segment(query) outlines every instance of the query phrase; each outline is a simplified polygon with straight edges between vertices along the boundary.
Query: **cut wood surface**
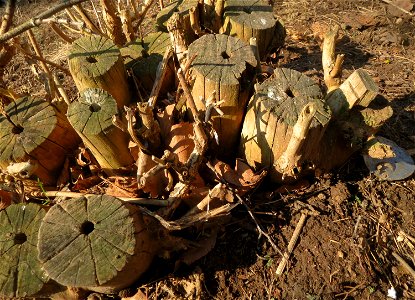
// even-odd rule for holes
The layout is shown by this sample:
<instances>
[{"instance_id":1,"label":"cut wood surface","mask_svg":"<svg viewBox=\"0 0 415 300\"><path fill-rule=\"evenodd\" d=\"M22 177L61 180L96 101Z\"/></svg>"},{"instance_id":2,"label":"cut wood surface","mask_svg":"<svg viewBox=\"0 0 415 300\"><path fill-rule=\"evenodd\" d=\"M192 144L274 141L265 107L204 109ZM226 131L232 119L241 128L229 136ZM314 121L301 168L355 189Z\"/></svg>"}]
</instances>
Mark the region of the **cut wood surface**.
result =
<instances>
[{"instance_id":1,"label":"cut wood surface","mask_svg":"<svg viewBox=\"0 0 415 300\"><path fill-rule=\"evenodd\" d=\"M55 183L67 155L71 153L78 145L80 141L79 137L70 125L65 115L57 111L54 107L44 100L32 97L24 97L8 105L5 110L7 115L10 117L10 121L4 116L0 114L0 168L6 170L11 163L31 161L36 167L33 171L33 175L39 178L42 183L46 185L51 185ZM27 178L30 174L19 174Z\"/></svg>"},{"instance_id":2,"label":"cut wood surface","mask_svg":"<svg viewBox=\"0 0 415 300\"><path fill-rule=\"evenodd\" d=\"M88 197L82 197L61 202L53 206L47 213L40 227L38 248L40 261L48 275L62 285L76 287L82 287L101 292L112 292L131 285L148 267L152 258L152 243L149 237L141 215L134 206L127 204L116 198L106 195L99 195Z\"/></svg>"},{"instance_id":3,"label":"cut wood surface","mask_svg":"<svg viewBox=\"0 0 415 300\"><path fill-rule=\"evenodd\" d=\"M4 210L0 211L0 299L17 297L15 298L31 297L38 293L45 285L49 279L45 272L42 270L41 265L38 259L38 251L36 246L38 241L38 233L41 221L45 214L45 212L40 205L29 203L27 204L13 204Z\"/></svg>"},{"instance_id":4,"label":"cut wood surface","mask_svg":"<svg viewBox=\"0 0 415 300\"><path fill-rule=\"evenodd\" d=\"M340 86L339 88L334 90L327 95L326 100L327 103L330 107L334 115L338 115L346 112L354 106L357 105L367 107L378 94L379 88L369 74L364 69L358 69L351 74Z\"/></svg>"},{"instance_id":5,"label":"cut wood surface","mask_svg":"<svg viewBox=\"0 0 415 300\"><path fill-rule=\"evenodd\" d=\"M300 113L308 104L313 103L314 116L307 133L297 154L300 158L298 169L299 173L303 164L313 165L311 159L320 146L320 141L331 116L329 108L324 104L322 92L317 84L309 78L301 73L290 69L280 68L275 70L274 75L255 88L256 92L249 102L248 109L244 122L241 135L240 150L241 154L252 168L268 168L272 181L282 181L282 174L275 164L287 148L292 136L293 128L297 122Z\"/></svg>"},{"instance_id":6,"label":"cut wood surface","mask_svg":"<svg viewBox=\"0 0 415 300\"><path fill-rule=\"evenodd\" d=\"M133 164L133 159L128 149L129 135L118 128L112 123L112 117L118 114L117 104L112 96L102 89L87 89L82 94L79 100L71 103L68 109L67 115L71 124L81 137L86 147L88 147L104 171L109 175L116 174L117 170L129 165Z\"/></svg>"},{"instance_id":7,"label":"cut wood surface","mask_svg":"<svg viewBox=\"0 0 415 300\"><path fill-rule=\"evenodd\" d=\"M146 35L142 41L136 41L128 44L124 47L120 49L127 68L131 68L134 74L140 83L141 86L147 91L151 91L156 78L157 71L159 64L162 60L167 48L171 45L169 34L164 32L157 32ZM168 63L168 69L161 90L164 91L173 87L175 82L174 75L173 66Z\"/></svg>"},{"instance_id":8,"label":"cut wood surface","mask_svg":"<svg viewBox=\"0 0 415 300\"><path fill-rule=\"evenodd\" d=\"M251 37L256 38L260 57L262 60L269 51L274 50L283 46L286 33L283 25L276 19L274 17L272 6L268 4L268 1L262 0L227 0L224 2L223 15L223 25L220 33L222 33L237 37L248 43Z\"/></svg>"},{"instance_id":9,"label":"cut wood surface","mask_svg":"<svg viewBox=\"0 0 415 300\"><path fill-rule=\"evenodd\" d=\"M68 57L70 70L76 85L80 93L89 88L100 88L112 95L117 102L119 109L130 103L130 95L125 68L122 60L120 51L113 41L102 36L90 35L75 40L70 48Z\"/></svg>"},{"instance_id":10,"label":"cut wood surface","mask_svg":"<svg viewBox=\"0 0 415 300\"><path fill-rule=\"evenodd\" d=\"M223 112L223 116L216 113L212 114L213 125L219 137L219 156L232 156L240 136L240 131L250 91L252 84L253 72L257 64L257 60L250 46L237 38L225 35L216 35L210 34L202 37L190 45L189 50L189 58L197 54L196 58L192 64L192 70L195 80L192 92L198 112L206 112L206 100L214 94L217 102L224 101L220 108Z\"/></svg>"}]
</instances>

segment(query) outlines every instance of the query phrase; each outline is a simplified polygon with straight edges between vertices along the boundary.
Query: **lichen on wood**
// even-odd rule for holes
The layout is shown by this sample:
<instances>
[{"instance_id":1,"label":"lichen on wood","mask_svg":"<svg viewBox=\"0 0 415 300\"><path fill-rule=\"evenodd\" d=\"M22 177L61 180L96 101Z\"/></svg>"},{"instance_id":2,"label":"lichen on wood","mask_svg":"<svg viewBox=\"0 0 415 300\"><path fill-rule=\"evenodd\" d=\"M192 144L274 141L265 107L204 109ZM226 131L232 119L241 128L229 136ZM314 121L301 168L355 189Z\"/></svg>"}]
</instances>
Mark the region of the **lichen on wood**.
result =
<instances>
[{"instance_id":1,"label":"lichen on wood","mask_svg":"<svg viewBox=\"0 0 415 300\"><path fill-rule=\"evenodd\" d=\"M315 111L308 132L302 141L301 148L296 150L298 166L295 172L301 173L303 169L313 166L313 158L314 152L319 151L320 141L331 117L330 109L324 103L322 93L318 85L309 78L301 73L291 69L279 68L275 70L274 75L256 87L256 91L249 103L241 135L240 154L248 163L252 167L257 169L268 168L271 180L279 182L283 180L283 175L281 168L276 163L287 149L293 134L293 129L298 120L301 111L308 105L312 104ZM297 176L285 176L284 180L292 180Z\"/></svg>"},{"instance_id":2,"label":"lichen on wood","mask_svg":"<svg viewBox=\"0 0 415 300\"><path fill-rule=\"evenodd\" d=\"M100 292L107 293L119 290L132 284L149 266L153 255L152 243L141 215L134 206L124 203L120 200L111 196L103 195L98 195L73 199L56 204L49 210L44 218L40 227L38 247L39 251L39 259L48 275L62 285L76 287L81 287Z\"/></svg>"},{"instance_id":3,"label":"lichen on wood","mask_svg":"<svg viewBox=\"0 0 415 300\"><path fill-rule=\"evenodd\" d=\"M37 166L33 173L32 179L37 180L37 178L45 185L51 185L55 184L66 156L70 154L78 145L81 140L69 123L65 115L61 113L53 106L44 100L32 97L24 97L9 104L5 110L6 114L10 120L0 114L0 167L5 171L10 164L31 161Z\"/></svg>"},{"instance_id":4,"label":"lichen on wood","mask_svg":"<svg viewBox=\"0 0 415 300\"><path fill-rule=\"evenodd\" d=\"M86 147L90 149L103 170L108 174L115 174L125 167L133 164L133 159L128 148L129 137L127 133L123 132L112 123L113 116L119 114L117 104L112 96L105 91L100 89L86 89L82 94L78 101L72 102L68 109L67 115L71 124L81 137Z\"/></svg>"},{"instance_id":5,"label":"lichen on wood","mask_svg":"<svg viewBox=\"0 0 415 300\"><path fill-rule=\"evenodd\" d=\"M49 279L38 260L38 252L37 248L38 236L38 232L42 219L45 214L45 210L39 205L30 203L26 204L13 204L4 210L0 211L0 298L19 298L32 297L39 293L46 284Z\"/></svg>"},{"instance_id":6,"label":"lichen on wood","mask_svg":"<svg viewBox=\"0 0 415 300\"><path fill-rule=\"evenodd\" d=\"M127 74L121 56L120 51L113 41L107 38L100 36L92 35L79 38L74 41L69 51L68 59L70 71L74 79L76 85L80 93L89 88L100 88L112 95L117 102L119 109L130 103L130 94L127 79Z\"/></svg>"},{"instance_id":7,"label":"lichen on wood","mask_svg":"<svg viewBox=\"0 0 415 300\"><path fill-rule=\"evenodd\" d=\"M229 156L236 148L248 98L248 94L252 86L252 76L257 63L255 56L250 46L237 38L225 35L216 35L210 34L202 37L190 45L189 50L189 56L198 55L192 64L192 74L195 78L192 93L199 114L206 111L206 100L215 92L217 101L224 101L220 108L223 112L223 116L216 113L212 114L212 118L213 126L219 137L219 156Z\"/></svg>"},{"instance_id":8,"label":"lichen on wood","mask_svg":"<svg viewBox=\"0 0 415 300\"><path fill-rule=\"evenodd\" d=\"M220 32L229 35L238 37L248 43L251 37L256 38L260 57L263 59L268 52L279 48L283 46L286 33L284 27L274 16L272 6L268 4L268 1L262 0L224 0L223 17L223 24Z\"/></svg>"}]
</instances>

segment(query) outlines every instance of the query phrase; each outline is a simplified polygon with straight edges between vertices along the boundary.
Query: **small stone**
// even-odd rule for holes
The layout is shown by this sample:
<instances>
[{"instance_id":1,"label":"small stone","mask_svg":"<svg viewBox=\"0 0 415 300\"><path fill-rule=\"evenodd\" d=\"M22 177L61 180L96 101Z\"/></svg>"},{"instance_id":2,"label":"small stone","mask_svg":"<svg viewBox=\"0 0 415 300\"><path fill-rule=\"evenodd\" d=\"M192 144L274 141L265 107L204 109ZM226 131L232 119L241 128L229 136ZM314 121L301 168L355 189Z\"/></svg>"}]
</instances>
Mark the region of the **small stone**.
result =
<instances>
[{"instance_id":1,"label":"small stone","mask_svg":"<svg viewBox=\"0 0 415 300\"><path fill-rule=\"evenodd\" d=\"M337 254L338 257L343 259L344 258L344 254L340 249L339 251L338 249Z\"/></svg>"}]
</instances>

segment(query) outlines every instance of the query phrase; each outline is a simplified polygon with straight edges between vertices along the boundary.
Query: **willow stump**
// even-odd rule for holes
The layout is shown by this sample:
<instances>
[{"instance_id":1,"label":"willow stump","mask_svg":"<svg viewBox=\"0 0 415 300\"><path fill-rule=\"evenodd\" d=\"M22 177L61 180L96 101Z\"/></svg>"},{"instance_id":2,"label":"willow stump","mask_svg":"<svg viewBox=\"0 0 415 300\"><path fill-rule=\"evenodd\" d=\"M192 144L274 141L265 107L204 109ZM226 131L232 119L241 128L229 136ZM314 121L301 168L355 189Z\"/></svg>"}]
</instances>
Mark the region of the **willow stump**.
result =
<instances>
[{"instance_id":1,"label":"willow stump","mask_svg":"<svg viewBox=\"0 0 415 300\"><path fill-rule=\"evenodd\" d=\"M198 55L192 64L192 74L196 78L192 89L192 93L198 112L205 112L209 104L205 103L209 99L216 98L217 102L224 101L219 107L224 114L212 113L212 119L214 128L218 134L219 142L219 156L231 156L236 147L239 139L242 122L252 84L253 73L257 63L255 56L250 46L246 44L240 39L225 35L216 35L210 34L202 37L191 44L189 48L189 58L196 54ZM210 101L214 104L216 101Z\"/></svg>"},{"instance_id":2,"label":"willow stump","mask_svg":"<svg viewBox=\"0 0 415 300\"><path fill-rule=\"evenodd\" d=\"M152 245L141 215L135 207L111 196L103 195L77 198L56 204L48 211L40 227L38 247L39 251L39 259L48 275L63 286L81 287L99 292L108 293L124 288L132 284L148 267L152 259Z\"/></svg>"},{"instance_id":3,"label":"willow stump","mask_svg":"<svg viewBox=\"0 0 415 300\"><path fill-rule=\"evenodd\" d=\"M73 42L69 52L68 58L70 71L74 79L76 85L80 93L89 88L100 88L108 92L117 101L118 107L122 108L130 103L130 94L128 84L126 71L122 60L120 51L115 44L111 40L101 36L93 35L78 38Z\"/></svg>"},{"instance_id":4,"label":"willow stump","mask_svg":"<svg viewBox=\"0 0 415 300\"><path fill-rule=\"evenodd\" d=\"M160 11L157 15L156 20L157 24L157 28L161 31L167 31L167 23L174 13L179 13L184 20L185 26L188 30L187 34L189 39L194 40L196 36L192 29L191 25L190 16L190 10L196 10L197 14L199 10L198 11L199 0L177 0L179 1L174 1L169 4Z\"/></svg>"},{"instance_id":5,"label":"willow stump","mask_svg":"<svg viewBox=\"0 0 415 300\"><path fill-rule=\"evenodd\" d=\"M144 37L143 41L136 41L128 44L120 50L126 64L126 68L131 69L142 87L147 91L151 91L152 88L156 79L158 67L167 49L171 44L169 34L164 32L157 32L155 33L151 33ZM163 80L163 85L160 90L165 91L173 88L175 80L174 77L175 76L172 64L169 64L165 80Z\"/></svg>"},{"instance_id":6,"label":"willow stump","mask_svg":"<svg viewBox=\"0 0 415 300\"><path fill-rule=\"evenodd\" d=\"M25 97L11 103L5 108L6 116L0 115L0 169L6 170L9 165L13 163L26 162L30 161L31 167L30 171L23 171L18 175L23 178L33 178L38 177L41 182L45 185L51 185L55 184L65 160L66 156L70 154L78 145L80 141L79 137L70 125L65 115L56 110L54 107L44 100L32 97Z\"/></svg>"},{"instance_id":7,"label":"willow stump","mask_svg":"<svg viewBox=\"0 0 415 300\"><path fill-rule=\"evenodd\" d=\"M225 0L223 11L223 25L220 33L222 33L237 37L249 43L250 38L256 38L259 54L261 59L265 57L266 54L283 46L286 33L283 25L277 20L274 17L272 6L265 0Z\"/></svg>"},{"instance_id":8,"label":"willow stump","mask_svg":"<svg viewBox=\"0 0 415 300\"><path fill-rule=\"evenodd\" d=\"M89 148L105 173L109 175L117 174L117 170L130 165L134 162L128 148L129 139L129 135L121 130L112 123L112 119L114 115L118 115L117 103L113 97L105 91L101 89L86 89L83 93L79 100L71 103L68 108L67 114L69 121L73 127L81 137L86 147Z\"/></svg>"},{"instance_id":9,"label":"willow stump","mask_svg":"<svg viewBox=\"0 0 415 300\"><path fill-rule=\"evenodd\" d=\"M42 269L38 258L38 251L36 246L38 241L38 233L41 221L46 212L38 205L29 203L27 204L15 204L8 207L0 212L0 297L15 298L31 297L38 294L50 279Z\"/></svg>"},{"instance_id":10,"label":"willow stump","mask_svg":"<svg viewBox=\"0 0 415 300\"><path fill-rule=\"evenodd\" d=\"M330 109L324 104L322 93L318 85L309 78L301 73L294 70L280 68L275 70L274 75L256 87L256 91L249 103L241 134L240 151L250 166L257 169L262 168L269 169L271 181L281 182L284 176L277 164L278 160L285 154L291 141L299 137L293 135L293 130L299 120L299 115L312 104L313 110L313 116L310 120L305 136L301 137L301 144L294 154L298 159L298 164L293 171L299 175L303 170L313 166L314 153L324 146L320 142L331 116ZM290 180L290 176L283 179Z\"/></svg>"}]
</instances>

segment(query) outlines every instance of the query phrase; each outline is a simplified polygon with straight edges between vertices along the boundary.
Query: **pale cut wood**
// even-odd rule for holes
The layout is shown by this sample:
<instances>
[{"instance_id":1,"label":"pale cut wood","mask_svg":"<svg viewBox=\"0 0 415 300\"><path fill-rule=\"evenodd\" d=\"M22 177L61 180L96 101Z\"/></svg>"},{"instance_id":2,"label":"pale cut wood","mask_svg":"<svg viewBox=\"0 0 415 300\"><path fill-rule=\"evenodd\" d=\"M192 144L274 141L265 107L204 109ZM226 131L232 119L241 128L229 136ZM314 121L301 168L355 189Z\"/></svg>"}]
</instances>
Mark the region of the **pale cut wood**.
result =
<instances>
[{"instance_id":1,"label":"pale cut wood","mask_svg":"<svg viewBox=\"0 0 415 300\"><path fill-rule=\"evenodd\" d=\"M158 30L162 31L167 32L167 22L172 16L175 12L180 14L184 18L187 25L186 28L191 29L190 16L190 9L194 9L198 12L198 0L179 0L177 1L173 1L168 5L163 8L157 15L156 19L157 25ZM193 30L190 31L192 32L188 32L189 38L194 40L196 38L195 34Z\"/></svg>"},{"instance_id":2,"label":"pale cut wood","mask_svg":"<svg viewBox=\"0 0 415 300\"><path fill-rule=\"evenodd\" d=\"M251 78L257 63L255 56L250 46L237 38L225 35L216 35L210 34L202 37L190 45L189 50L189 58L197 54L196 58L192 64L192 73L195 78L192 93L198 112L201 113L206 111L206 101L215 91L217 101L225 101L220 107L224 114L220 115L216 113L212 114L213 126L219 137L219 156L233 156L233 152L236 148L245 111L249 93L252 86Z\"/></svg>"},{"instance_id":3,"label":"pale cut wood","mask_svg":"<svg viewBox=\"0 0 415 300\"><path fill-rule=\"evenodd\" d=\"M69 121L73 127L81 137L86 147L89 148L103 170L106 174L111 175L115 174L124 167L133 164L133 159L129 151L128 146L129 138L128 134L122 131L112 123L112 117L118 114L117 104L112 96L105 91L100 89L87 89L82 94L79 100L71 103L67 113Z\"/></svg>"},{"instance_id":4,"label":"pale cut wood","mask_svg":"<svg viewBox=\"0 0 415 300\"><path fill-rule=\"evenodd\" d=\"M47 275L42 269L41 265L38 259L38 251L36 246L38 241L38 231L45 212L40 205L30 203L26 204L13 204L4 210L0 211L0 298L15 298L31 297L39 293L48 281L49 279Z\"/></svg>"},{"instance_id":5,"label":"pale cut wood","mask_svg":"<svg viewBox=\"0 0 415 300\"><path fill-rule=\"evenodd\" d=\"M36 170L33 171L33 179L38 178L45 185L51 185L55 184L65 160L65 159L81 142L79 137L69 123L65 115L56 110L55 107L44 100L32 97L24 97L8 105L5 110L11 121L10 123L5 116L0 115L0 169L6 170L9 165L13 163L26 162L30 160L36 163Z\"/></svg>"},{"instance_id":6,"label":"pale cut wood","mask_svg":"<svg viewBox=\"0 0 415 300\"><path fill-rule=\"evenodd\" d=\"M364 69L358 69L351 74L340 86L339 88L334 90L326 96L326 102L330 107L334 115L342 114L356 105L367 107L375 99L379 92L379 88L369 74Z\"/></svg>"},{"instance_id":7,"label":"pale cut wood","mask_svg":"<svg viewBox=\"0 0 415 300\"><path fill-rule=\"evenodd\" d=\"M89 88L100 88L112 95L117 102L118 108L122 108L130 103L130 94L128 84L126 71L121 56L120 51L114 43L109 39L101 36L92 35L79 38L74 41L69 51L68 59L70 71L74 79L76 85L80 93Z\"/></svg>"},{"instance_id":8,"label":"pale cut wood","mask_svg":"<svg viewBox=\"0 0 415 300\"><path fill-rule=\"evenodd\" d=\"M290 142L293 132L293 128L297 122L300 113L310 102L314 106L315 112L308 131L300 148L295 151L298 158L298 168L295 172L301 173L302 166L309 167L313 165L314 152L319 151L320 141L331 117L330 111L322 99L323 95L318 85L309 78L301 73L291 69L279 68L274 71L274 75L256 87L256 91L249 103L241 134L240 153L250 166L257 169L264 168L269 169L271 181L281 182L283 175L276 163L281 156L286 150ZM284 176L285 181L293 180L295 176Z\"/></svg>"},{"instance_id":9,"label":"pale cut wood","mask_svg":"<svg viewBox=\"0 0 415 300\"><path fill-rule=\"evenodd\" d=\"M265 0L225 0L223 11L223 24L220 32L226 34L237 37L248 43L251 37L256 38L260 57L263 59L266 54L283 46L286 33L283 25L276 19L274 17L272 6Z\"/></svg>"},{"instance_id":10,"label":"pale cut wood","mask_svg":"<svg viewBox=\"0 0 415 300\"><path fill-rule=\"evenodd\" d=\"M82 287L87 289L105 293L113 292L129 286L140 277L150 264L153 256L153 245L146 227L143 221L142 216L134 206L127 204L114 197L106 195L98 195L89 197L82 197L62 202L51 207L44 218L40 227L38 247L39 251L39 259L48 275L62 285L76 287Z\"/></svg>"}]
</instances>

